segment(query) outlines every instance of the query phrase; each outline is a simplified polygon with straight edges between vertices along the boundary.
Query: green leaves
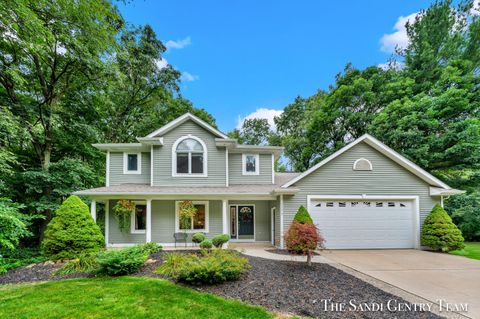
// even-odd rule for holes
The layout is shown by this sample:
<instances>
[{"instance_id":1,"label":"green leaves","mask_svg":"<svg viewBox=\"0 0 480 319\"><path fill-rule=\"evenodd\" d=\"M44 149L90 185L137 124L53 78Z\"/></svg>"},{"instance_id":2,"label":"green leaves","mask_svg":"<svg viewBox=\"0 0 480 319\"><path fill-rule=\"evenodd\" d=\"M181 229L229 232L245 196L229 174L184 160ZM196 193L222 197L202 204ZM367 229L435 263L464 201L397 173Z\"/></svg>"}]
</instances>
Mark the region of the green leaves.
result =
<instances>
[{"instance_id":1,"label":"green leaves","mask_svg":"<svg viewBox=\"0 0 480 319\"><path fill-rule=\"evenodd\" d=\"M451 218L441 206L437 204L433 208L430 214L426 218L423 225L421 233L421 244L429 247L435 250L439 250L446 252L453 250L462 249L464 246L464 239L461 232L453 222Z\"/></svg>"}]
</instances>

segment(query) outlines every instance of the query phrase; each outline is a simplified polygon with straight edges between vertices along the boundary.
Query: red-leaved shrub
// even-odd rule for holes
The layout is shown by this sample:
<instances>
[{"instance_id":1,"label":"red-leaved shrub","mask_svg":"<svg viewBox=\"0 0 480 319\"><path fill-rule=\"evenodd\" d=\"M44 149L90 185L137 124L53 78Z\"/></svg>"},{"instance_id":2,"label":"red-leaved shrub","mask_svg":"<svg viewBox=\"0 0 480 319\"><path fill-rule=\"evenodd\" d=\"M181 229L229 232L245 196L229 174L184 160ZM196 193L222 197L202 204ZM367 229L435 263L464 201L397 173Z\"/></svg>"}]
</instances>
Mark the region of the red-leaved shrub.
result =
<instances>
[{"instance_id":1,"label":"red-leaved shrub","mask_svg":"<svg viewBox=\"0 0 480 319\"><path fill-rule=\"evenodd\" d=\"M317 228L314 224L308 224L310 223L303 224L296 221L293 221L285 234L285 240L288 252L289 251L297 254L308 255L307 262L310 265L312 251L324 247L324 239L319 232Z\"/></svg>"}]
</instances>

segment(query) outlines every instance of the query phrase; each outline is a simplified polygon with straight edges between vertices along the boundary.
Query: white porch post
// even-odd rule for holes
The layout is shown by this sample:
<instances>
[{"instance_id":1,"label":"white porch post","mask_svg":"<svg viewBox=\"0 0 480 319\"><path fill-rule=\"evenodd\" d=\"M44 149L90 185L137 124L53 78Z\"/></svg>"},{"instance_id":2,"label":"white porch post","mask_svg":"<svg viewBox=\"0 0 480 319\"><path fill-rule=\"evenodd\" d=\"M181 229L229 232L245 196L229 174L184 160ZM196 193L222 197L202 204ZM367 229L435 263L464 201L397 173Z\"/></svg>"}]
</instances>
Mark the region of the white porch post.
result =
<instances>
[{"instance_id":1,"label":"white porch post","mask_svg":"<svg viewBox=\"0 0 480 319\"><path fill-rule=\"evenodd\" d=\"M95 222L96 220L96 202L97 201L93 200L91 202L91 210L90 208L92 218L93 218Z\"/></svg>"},{"instance_id":2,"label":"white porch post","mask_svg":"<svg viewBox=\"0 0 480 319\"><path fill-rule=\"evenodd\" d=\"M223 201L222 199L222 233L224 234L228 234L228 219L227 215L228 209L227 211L228 205L228 200L224 199Z\"/></svg>"},{"instance_id":3,"label":"white porch post","mask_svg":"<svg viewBox=\"0 0 480 319\"><path fill-rule=\"evenodd\" d=\"M149 243L151 242L151 204L152 200L150 199L149 198L146 202L146 242Z\"/></svg>"},{"instance_id":4,"label":"white porch post","mask_svg":"<svg viewBox=\"0 0 480 319\"><path fill-rule=\"evenodd\" d=\"M105 228L104 226L105 232L105 243L108 248L109 242L109 200L106 200L105 205Z\"/></svg>"},{"instance_id":5,"label":"white porch post","mask_svg":"<svg viewBox=\"0 0 480 319\"><path fill-rule=\"evenodd\" d=\"M283 199L283 195L284 194L280 195L280 249L284 249L284 224L283 226L284 220L284 206Z\"/></svg>"}]
</instances>

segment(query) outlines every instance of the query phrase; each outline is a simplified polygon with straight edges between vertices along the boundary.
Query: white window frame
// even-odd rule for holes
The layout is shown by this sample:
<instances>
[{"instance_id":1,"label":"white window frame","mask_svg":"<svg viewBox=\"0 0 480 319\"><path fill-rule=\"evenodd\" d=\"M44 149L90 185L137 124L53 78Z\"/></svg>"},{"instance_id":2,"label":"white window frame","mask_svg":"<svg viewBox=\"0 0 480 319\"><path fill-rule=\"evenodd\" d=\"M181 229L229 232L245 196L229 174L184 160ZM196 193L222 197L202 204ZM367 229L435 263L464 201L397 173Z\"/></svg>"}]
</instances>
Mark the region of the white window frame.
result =
<instances>
[{"instance_id":1,"label":"white window frame","mask_svg":"<svg viewBox=\"0 0 480 319\"><path fill-rule=\"evenodd\" d=\"M260 158L259 154L245 153L246 154L242 154L242 175L259 175L260 173ZM246 160L247 156L254 156L255 158L255 172L247 172L246 169Z\"/></svg>"},{"instance_id":2,"label":"white window frame","mask_svg":"<svg viewBox=\"0 0 480 319\"><path fill-rule=\"evenodd\" d=\"M209 201L193 201L191 202L195 205L204 205L205 207L205 228L203 229L189 229L185 231L188 233L195 233L200 232L209 233ZM180 229L179 217L179 209L180 203L184 202L182 201L176 201L175 204L175 232L183 232L186 230ZM192 228L193 226L193 221L192 223Z\"/></svg>"},{"instance_id":3,"label":"white window frame","mask_svg":"<svg viewBox=\"0 0 480 319\"><path fill-rule=\"evenodd\" d=\"M371 161L365 158L360 158L356 160L355 161L353 165L353 170L358 171L372 171L373 169L373 167ZM368 163L369 167L368 169L361 169L357 168L357 163L361 161L366 161Z\"/></svg>"},{"instance_id":4,"label":"white window frame","mask_svg":"<svg viewBox=\"0 0 480 319\"><path fill-rule=\"evenodd\" d=\"M206 145L203 140L195 136L191 135L186 135L188 136L183 136L176 140L172 147L172 177L208 177L207 167L208 169L208 158L207 149ZM181 173L177 173L177 151L178 144L186 139L193 139L197 141L202 145L203 149L203 173ZM191 152L189 152L188 167L189 172L191 171Z\"/></svg>"},{"instance_id":5,"label":"white window frame","mask_svg":"<svg viewBox=\"0 0 480 319\"><path fill-rule=\"evenodd\" d=\"M142 159L141 152L137 153L138 152L124 152L123 155L123 173L126 174L141 174L141 165ZM128 170L128 155L137 155L137 170Z\"/></svg>"},{"instance_id":6,"label":"white window frame","mask_svg":"<svg viewBox=\"0 0 480 319\"><path fill-rule=\"evenodd\" d=\"M139 205L147 205L146 201L134 201L135 207L135 211L131 213L131 215L130 230L131 234L145 234L146 232L147 225L146 224L146 228L142 230L136 229L135 228L135 222L136 206Z\"/></svg>"}]
</instances>

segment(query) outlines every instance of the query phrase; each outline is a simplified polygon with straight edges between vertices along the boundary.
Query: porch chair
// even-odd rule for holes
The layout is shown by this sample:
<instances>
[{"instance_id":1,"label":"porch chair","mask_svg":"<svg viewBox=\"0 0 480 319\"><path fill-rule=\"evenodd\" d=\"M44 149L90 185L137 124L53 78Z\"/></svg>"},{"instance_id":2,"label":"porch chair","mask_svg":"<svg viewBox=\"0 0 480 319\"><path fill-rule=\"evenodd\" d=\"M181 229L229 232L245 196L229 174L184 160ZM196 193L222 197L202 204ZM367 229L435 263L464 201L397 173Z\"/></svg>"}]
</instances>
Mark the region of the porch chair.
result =
<instances>
[{"instance_id":1,"label":"porch chair","mask_svg":"<svg viewBox=\"0 0 480 319\"><path fill-rule=\"evenodd\" d=\"M173 234L175 246L176 249L177 240L178 242L182 242L182 240L185 244L185 247L187 247L187 242L188 234L183 232L178 232Z\"/></svg>"}]
</instances>

